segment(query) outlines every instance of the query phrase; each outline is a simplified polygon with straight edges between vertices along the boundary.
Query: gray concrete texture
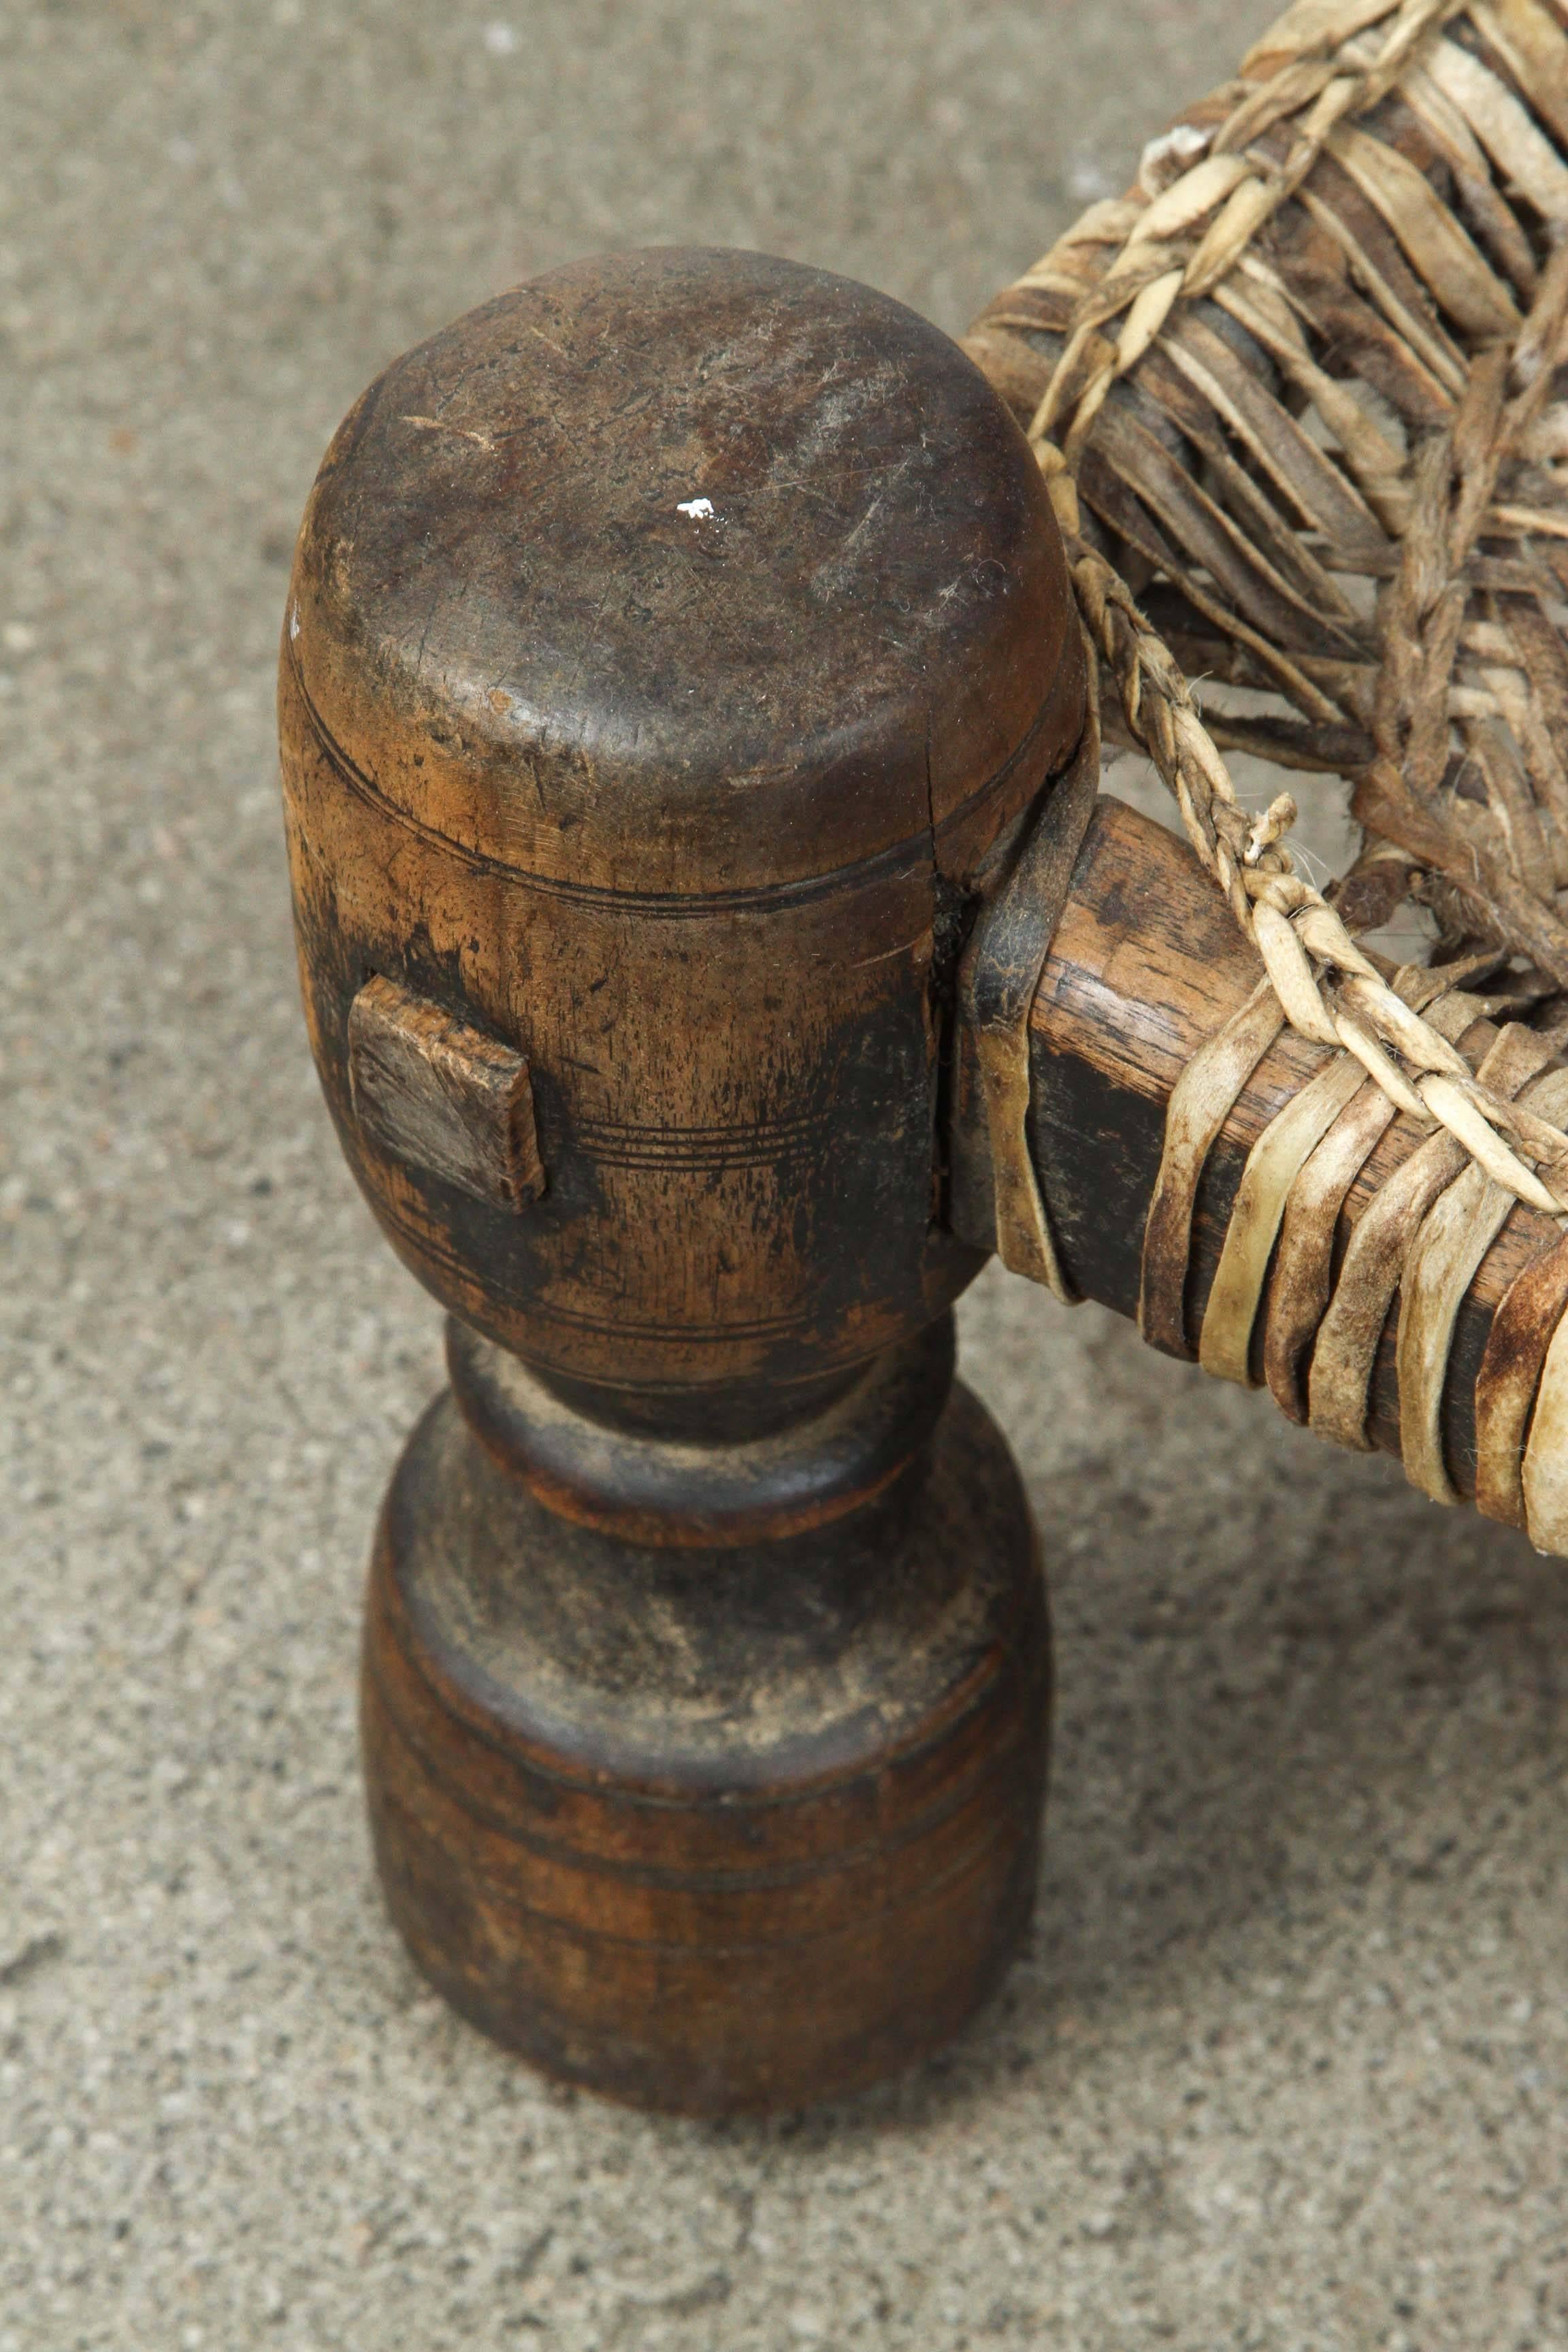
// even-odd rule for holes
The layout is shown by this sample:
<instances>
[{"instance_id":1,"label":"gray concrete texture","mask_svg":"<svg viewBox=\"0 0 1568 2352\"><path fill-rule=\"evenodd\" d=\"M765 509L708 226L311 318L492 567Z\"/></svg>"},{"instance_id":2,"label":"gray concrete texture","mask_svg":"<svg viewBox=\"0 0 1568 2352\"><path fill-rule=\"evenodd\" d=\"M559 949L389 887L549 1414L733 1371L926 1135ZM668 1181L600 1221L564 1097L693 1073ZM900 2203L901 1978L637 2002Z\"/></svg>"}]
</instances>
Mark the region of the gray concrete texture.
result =
<instances>
[{"instance_id":1,"label":"gray concrete texture","mask_svg":"<svg viewBox=\"0 0 1568 2352\"><path fill-rule=\"evenodd\" d=\"M361 1812L353 1722L359 1589L371 1520L402 1434L440 1377L437 1318L378 1242L329 1138L298 1017L273 774L270 677L290 536L319 453L348 401L398 349L508 280L591 248L669 237L752 242L860 274L956 326L1088 198L1124 181L1143 136L1225 69L1267 13L1255 0L886 0L875 9L722 0L281 0L281 5L0 5L3 925L4 1554L0 1554L0 2347L6 2352L561 2347L561 2352L786 2352L786 2347L1541 2347L1568 2344L1563 1780L1568 1581L1510 1535L1413 1497L1390 1464L1330 1455L1253 1399L1142 1352L1129 1328L988 1276L963 1311L966 1367L1011 1433L1046 1531L1059 1644L1059 1713L1047 1875L1031 1946L997 2002L939 2062L835 2111L721 2129L642 2118L551 2089L450 2017L414 1977L378 1906Z\"/></svg>"}]
</instances>

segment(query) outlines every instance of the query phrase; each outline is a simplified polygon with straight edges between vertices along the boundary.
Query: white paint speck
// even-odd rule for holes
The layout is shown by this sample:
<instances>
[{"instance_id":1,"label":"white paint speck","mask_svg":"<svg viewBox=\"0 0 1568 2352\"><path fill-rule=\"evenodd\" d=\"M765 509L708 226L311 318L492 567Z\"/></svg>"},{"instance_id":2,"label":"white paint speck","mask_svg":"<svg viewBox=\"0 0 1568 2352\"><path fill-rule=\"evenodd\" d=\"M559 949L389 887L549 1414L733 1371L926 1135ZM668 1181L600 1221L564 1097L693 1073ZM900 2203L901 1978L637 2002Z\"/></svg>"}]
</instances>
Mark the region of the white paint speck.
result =
<instances>
[{"instance_id":1,"label":"white paint speck","mask_svg":"<svg viewBox=\"0 0 1568 2352\"><path fill-rule=\"evenodd\" d=\"M484 47L489 54L495 57L505 57L514 54L518 47L518 36L514 27L506 22L492 22L485 26L482 37Z\"/></svg>"},{"instance_id":2,"label":"white paint speck","mask_svg":"<svg viewBox=\"0 0 1568 2352\"><path fill-rule=\"evenodd\" d=\"M290 642L297 640L300 626L297 600L291 606L289 625Z\"/></svg>"},{"instance_id":3,"label":"white paint speck","mask_svg":"<svg viewBox=\"0 0 1568 2352\"><path fill-rule=\"evenodd\" d=\"M712 502L705 497L699 497L688 501L678 503L677 511L693 520L703 520L714 518L715 510Z\"/></svg>"}]
</instances>

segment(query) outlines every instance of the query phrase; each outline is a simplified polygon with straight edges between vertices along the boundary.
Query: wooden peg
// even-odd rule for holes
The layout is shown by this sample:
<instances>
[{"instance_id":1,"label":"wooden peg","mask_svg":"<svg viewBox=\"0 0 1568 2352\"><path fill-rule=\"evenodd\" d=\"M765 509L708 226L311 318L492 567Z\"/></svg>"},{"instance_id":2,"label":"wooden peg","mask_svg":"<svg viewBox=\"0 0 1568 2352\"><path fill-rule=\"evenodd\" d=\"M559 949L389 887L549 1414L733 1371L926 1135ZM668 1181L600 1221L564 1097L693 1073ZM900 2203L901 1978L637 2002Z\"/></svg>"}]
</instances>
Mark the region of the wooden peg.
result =
<instances>
[{"instance_id":1,"label":"wooden peg","mask_svg":"<svg viewBox=\"0 0 1568 2352\"><path fill-rule=\"evenodd\" d=\"M526 1058L446 1008L377 974L358 992L349 1010L348 1062L351 1097L358 1129L368 1143L407 1167L443 1180L479 1201L517 1211L544 1191Z\"/></svg>"}]
</instances>

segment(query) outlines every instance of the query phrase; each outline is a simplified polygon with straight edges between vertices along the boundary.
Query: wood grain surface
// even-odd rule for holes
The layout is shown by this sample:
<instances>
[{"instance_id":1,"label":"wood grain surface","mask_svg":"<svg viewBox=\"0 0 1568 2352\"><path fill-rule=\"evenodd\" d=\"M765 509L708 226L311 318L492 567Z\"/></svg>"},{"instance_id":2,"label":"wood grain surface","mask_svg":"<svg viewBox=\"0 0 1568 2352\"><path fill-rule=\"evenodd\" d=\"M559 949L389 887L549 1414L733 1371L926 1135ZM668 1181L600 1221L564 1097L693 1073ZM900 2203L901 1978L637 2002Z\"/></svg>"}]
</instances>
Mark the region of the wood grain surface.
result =
<instances>
[{"instance_id":1,"label":"wood grain surface","mask_svg":"<svg viewBox=\"0 0 1568 2352\"><path fill-rule=\"evenodd\" d=\"M491 1205L520 1211L546 1188L539 1155L526 1058L444 1007L378 975L361 988L349 1011L348 1037L351 1097L356 1119L379 1148L411 1169L421 1169Z\"/></svg>"},{"instance_id":2,"label":"wood grain surface","mask_svg":"<svg viewBox=\"0 0 1568 2352\"><path fill-rule=\"evenodd\" d=\"M395 1248L446 1307L552 1377L591 1386L599 1417L686 1415L692 1429L775 1423L943 1312L981 1263L932 1216L942 1036L958 937L987 856L1078 740L1083 691L1069 583L1038 470L1000 399L946 337L883 295L761 255L654 252L576 264L489 302L394 363L345 419L324 460L300 535L283 633L279 703L297 934L312 1047L346 1156ZM349 1071L349 1012L370 972L439 1006L526 1057L547 1189L523 1216L394 1150L355 1110Z\"/></svg>"},{"instance_id":3,"label":"wood grain surface","mask_svg":"<svg viewBox=\"0 0 1568 2352\"><path fill-rule=\"evenodd\" d=\"M1025 1931L1032 1903L1046 1765L1049 1673L1045 1598L1026 1501L1003 1440L977 1401L960 1388L915 1470L866 1509L809 1537L712 1550L637 1548L558 1517L488 1456L447 1396L416 1430L386 1500L371 1580L361 1711L376 1850L392 1915L423 1970L464 2015L552 2073L637 2105L707 2116L796 2105L878 2078L948 2037L993 1987Z\"/></svg>"},{"instance_id":4,"label":"wood grain surface","mask_svg":"<svg viewBox=\"0 0 1568 2352\"><path fill-rule=\"evenodd\" d=\"M1143 1223L1158 1171L1169 1092L1194 1052L1250 995L1262 969L1186 845L1163 827L1106 794L1092 824L1032 1011L1032 1144L1065 1268L1081 1293L1131 1317L1137 1307ZM1330 1059L1328 1051L1286 1030L1256 1067L1209 1155L1199 1188L1186 1306L1189 1337L1194 1344L1248 1152L1270 1120ZM1474 1385L1496 1307L1516 1274L1553 1237L1550 1220L1518 1203L1482 1259L1459 1311L1440 1412L1444 1453L1454 1485L1466 1496L1476 1491ZM1412 1120L1399 1116L1374 1146L1350 1190L1342 1216L1342 1248L1378 1188L1425 1140ZM1373 1375L1370 1433L1378 1447L1398 1454L1397 1293L1384 1328ZM1262 1381L1261 1329L1256 1337L1252 1377Z\"/></svg>"},{"instance_id":5,"label":"wood grain surface","mask_svg":"<svg viewBox=\"0 0 1568 2352\"><path fill-rule=\"evenodd\" d=\"M366 1773L383 1885L415 1958L464 2014L555 2073L625 2099L704 2115L799 2104L887 2074L952 2032L994 1981L1026 1925L1038 1850L1048 1685L1045 1598L1026 1505L1000 1434L952 1376L951 1305L984 1261L943 1218L943 1138L957 961L970 920L1031 806L1080 740L1087 684L1065 561L1037 466L986 379L930 324L868 289L760 255L654 252L574 265L489 303L395 363L352 410L324 458L299 541L283 635L279 698L297 937L311 1044L347 1158L394 1247L455 1317L454 1387L418 1427L393 1484L374 1555L363 1685Z\"/></svg>"}]
</instances>

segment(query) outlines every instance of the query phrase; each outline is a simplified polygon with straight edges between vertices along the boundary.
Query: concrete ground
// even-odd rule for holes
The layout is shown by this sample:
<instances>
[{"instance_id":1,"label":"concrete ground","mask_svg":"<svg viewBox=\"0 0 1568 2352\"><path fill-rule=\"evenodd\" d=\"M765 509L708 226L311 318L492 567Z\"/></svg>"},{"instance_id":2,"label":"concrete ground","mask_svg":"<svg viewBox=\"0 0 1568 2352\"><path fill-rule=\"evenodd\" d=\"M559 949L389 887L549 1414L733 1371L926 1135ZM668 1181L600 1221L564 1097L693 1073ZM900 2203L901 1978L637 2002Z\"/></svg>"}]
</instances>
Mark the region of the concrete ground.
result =
<instances>
[{"instance_id":1,"label":"concrete ground","mask_svg":"<svg viewBox=\"0 0 1568 2352\"><path fill-rule=\"evenodd\" d=\"M5 338L0 524L5 1546L0 1571L0 2347L6 2352L551 2347L783 2352L789 2347L1542 2347L1568 2344L1564 1804L1568 1579L1509 1535L1415 1499L1389 1464L1330 1456L1250 1399L1143 1353L1127 1328L987 1278L964 1310L967 1369L1010 1431L1048 1538L1061 1674L1049 1866L1032 1947L999 2000L942 2061L840 2110L721 2130L645 2119L549 2089L452 2019L416 1979L379 1911L362 1818L353 1722L360 1579L374 1509L403 1433L439 1376L437 1317L375 1236L327 1133L297 1012L272 769L270 677L290 535L320 449L361 383L400 347L507 280L588 248L673 236L755 242L879 281L954 327L1088 197L1121 183L1146 132L1224 69L1268 11L1258 0L884 0L876 9L742 0L5 0L0 9L0 324Z\"/></svg>"}]
</instances>

